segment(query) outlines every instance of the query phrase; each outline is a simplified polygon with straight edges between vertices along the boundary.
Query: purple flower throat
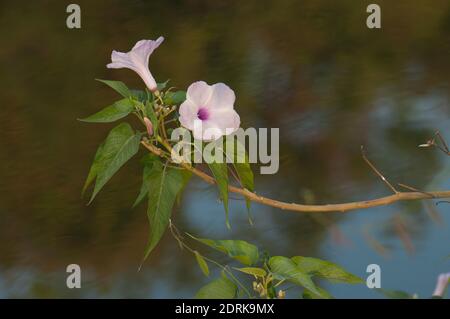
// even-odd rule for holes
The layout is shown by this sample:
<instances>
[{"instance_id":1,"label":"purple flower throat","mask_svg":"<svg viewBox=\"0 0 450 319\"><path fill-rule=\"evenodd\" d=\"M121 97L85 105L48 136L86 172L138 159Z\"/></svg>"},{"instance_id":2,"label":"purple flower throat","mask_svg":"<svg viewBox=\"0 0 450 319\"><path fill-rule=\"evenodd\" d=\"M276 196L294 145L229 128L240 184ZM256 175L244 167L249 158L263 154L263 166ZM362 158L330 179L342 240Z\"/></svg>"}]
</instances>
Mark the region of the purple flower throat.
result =
<instances>
[{"instance_id":1,"label":"purple flower throat","mask_svg":"<svg viewBox=\"0 0 450 319\"><path fill-rule=\"evenodd\" d=\"M197 113L198 119L202 120L203 121L208 119L209 118L209 114L207 109L203 107L199 109Z\"/></svg>"}]
</instances>

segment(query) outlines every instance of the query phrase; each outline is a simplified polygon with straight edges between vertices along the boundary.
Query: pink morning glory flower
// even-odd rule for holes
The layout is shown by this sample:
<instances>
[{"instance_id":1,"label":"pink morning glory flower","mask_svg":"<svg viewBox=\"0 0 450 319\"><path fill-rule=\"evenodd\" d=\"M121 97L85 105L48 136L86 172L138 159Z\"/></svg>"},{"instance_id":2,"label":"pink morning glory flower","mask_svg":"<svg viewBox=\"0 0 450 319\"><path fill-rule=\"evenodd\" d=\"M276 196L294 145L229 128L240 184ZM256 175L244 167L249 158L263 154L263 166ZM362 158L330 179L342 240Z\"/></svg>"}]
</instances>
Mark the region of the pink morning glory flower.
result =
<instances>
[{"instance_id":1,"label":"pink morning glory flower","mask_svg":"<svg viewBox=\"0 0 450 319\"><path fill-rule=\"evenodd\" d=\"M450 273L445 273L447 274L440 274L438 278L435 290L433 294L433 296L436 296L443 297L450 280Z\"/></svg>"},{"instance_id":2,"label":"pink morning glory flower","mask_svg":"<svg viewBox=\"0 0 450 319\"><path fill-rule=\"evenodd\" d=\"M112 63L108 64L106 68L115 68L113 69L127 68L132 70L136 72L142 79L148 88L149 90L153 92L157 90L157 84L155 80L149 70L148 65L149 58L155 49L164 41L164 37L159 37L156 41L152 40L144 40L138 41L132 49L132 50L126 53L113 50L111 57Z\"/></svg>"},{"instance_id":3,"label":"pink morning glory flower","mask_svg":"<svg viewBox=\"0 0 450 319\"><path fill-rule=\"evenodd\" d=\"M182 126L192 131L195 139L204 140L216 140L222 136L234 133L240 127L240 117L234 109L235 96L234 91L224 84L220 83L209 85L203 81L199 81L191 84L187 91L186 100L180 105L179 112L180 116L179 119Z\"/></svg>"}]
</instances>

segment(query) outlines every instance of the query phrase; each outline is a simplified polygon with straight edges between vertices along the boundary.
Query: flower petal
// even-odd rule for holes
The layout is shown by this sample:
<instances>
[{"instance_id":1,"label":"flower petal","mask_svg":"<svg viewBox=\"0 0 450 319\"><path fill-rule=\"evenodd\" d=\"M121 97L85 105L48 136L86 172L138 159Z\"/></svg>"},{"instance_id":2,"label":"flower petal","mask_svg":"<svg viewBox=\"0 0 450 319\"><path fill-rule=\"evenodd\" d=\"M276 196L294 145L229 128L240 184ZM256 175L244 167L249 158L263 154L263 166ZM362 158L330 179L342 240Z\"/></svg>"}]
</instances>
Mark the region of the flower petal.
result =
<instances>
[{"instance_id":1,"label":"flower petal","mask_svg":"<svg viewBox=\"0 0 450 319\"><path fill-rule=\"evenodd\" d=\"M123 68L128 68L136 72L143 80L148 88L152 91L157 90L157 85L155 80L150 72L148 68L148 63L149 57L156 48L164 41L164 37L159 37L156 41L152 40L141 40L137 42L130 52L125 53L116 51L112 51L111 58L112 62L107 65L107 68L112 68L116 69Z\"/></svg>"},{"instance_id":2,"label":"flower petal","mask_svg":"<svg viewBox=\"0 0 450 319\"><path fill-rule=\"evenodd\" d=\"M155 49L159 47L160 44L164 41L164 37L159 37L156 41L152 40L142 40L138 41L132 49L131 51L134 55L138 57L141 62L142 63L148 65L149 56L152 54Z\"/></svg>"},{"instance_id":3,"label":"flower petal","mask_svg":"<svg viewBox=\"0 0 450 319\"><path fill-rule=\"evenodd\" d=\"M206 82L202 81L197 81L199 82L195 82L190 85L187 91L187 99L192 101L193 103L199 107L205 107L210 98L212 92L212 88Z\"/></svg>"},{"instance_id":4,"label":"flower petal","mask_svg":"<svg viewBox=\"0 0 450 319\"><path fill-rule=\"evenodd\" d=\"M164 37L160 36L157 40L142 40L138 41L132 49L133 50L139 49L140 48L144 45L150 45L154 46L153 49L153 50L157 48L164 40Z\"/></svg>"},{"instance_id":5,"label":"flower petal","mask_svg":"<svg viewBox=\"0 0 450 319\"><path fill-rule=\"evenodd\" d=\"M203 140L206 141L210 141L215 140L219 138L224 135L224 131L223 131L218 127L217 126L215 122L209 121L204 121L196 120L194 123L193 135L195 139Z\"/></svg>"},{"instance_id":6,"label":"flower petal","mask_svg":"<svg viewBox=\"0 0 450 319\"><path fill-rule=\"evenodd\" d=\"M223 83L218 83L211 86L203 81L198 81L190 85L187 91L187 100L181 104L179 112L180 114L180 122L184 127L193 131L194 138L204 140L214 140L219 138L224 135L229 135L236 131L240 126L240 118L238 114L234 109L235 95L233 90ZM207 116L201 116L198 111L205 109Z\"/></svg>"},{"instance_id":7,"label":"flower petal","mask_svg":"<svg viewBox=\"0 0 450 319\"><path fill-rule=\"evenodd\" d=\"M215 110L211 114L210 120L207 122L211 122L223 131L226 136L236 131L240 126L240 117L237 112L233 109L227 108L223 108L221 109Z\"/></svg>"},{"instance_id":8,"label":"flower petal","mask_svg":"<svg viewBox=\"0 0 450 319\"><path fill-rule=\"evenodd\" d=\"M204 125L202 137L202 140L209 141L216 140L220 138L221 136L225 135L225 132L220 128L213 124L215 124L216 123L206 122Z\"/></svg>"},{"instance_id":9,"label":"flower petal","mask_svg":"<svg viewBox=\"0 0 450 319\"><path fill-rule=\"evenodd\" d=\"M214 113L210 120L205 121L201 121L196 118L193 122L193 128L191 129L193 132L194 138L208 141L215 140L225 135L229 135L235 132L240 126L240 118L236 111L232 109L222 109Z\"/></svg>"},{"instance_id":10,"label":"flower petal","mask_svg":"<svg viewBox=\"0 0 450 319\"><path fill-rule=\"evenodd\" d=\"M133 65L127 53L119 52L114 50L111 55L111 59L112 63L108 64L107 67L110 68L116 68L114 69L123 68L133 68Z\"/></svg>"},{"instance_id":11,"label":"flower petal","mask_svg":"<svg viewBox=\"0 0 450 319\"><path fill-rule=\"evenodd\" d=\"M186 100L180 105L179 109L179 113L180 115L179 120L182 126L190 130L193 130L194 126L194 121L199 119L197 115L199 107L191 101L190 100Z\"/></svg>"},{"instance_id":12,"label":"flower petal","mask_svg":"<svg viewBox=\"0 0 450 319\"><path fill-rule=\"evenodd\" d=\"M207 108L223 108L232 109L235 101L235 94L233 90L223 83L218 83L211 86L212 92L211 96L207 104Z\"/></svg>"}]
</instances>

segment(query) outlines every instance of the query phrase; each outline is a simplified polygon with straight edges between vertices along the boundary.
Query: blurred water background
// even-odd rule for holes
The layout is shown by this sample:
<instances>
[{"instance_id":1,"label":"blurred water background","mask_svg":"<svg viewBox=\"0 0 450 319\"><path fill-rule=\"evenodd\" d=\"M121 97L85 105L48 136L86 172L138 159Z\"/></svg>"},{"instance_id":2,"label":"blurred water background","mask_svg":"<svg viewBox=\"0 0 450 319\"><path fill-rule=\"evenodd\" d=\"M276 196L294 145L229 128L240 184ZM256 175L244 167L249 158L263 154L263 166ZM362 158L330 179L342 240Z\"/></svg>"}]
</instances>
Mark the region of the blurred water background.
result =
<instances>
[{"instance_id":1,"label":"blurred water background","mask_svg":"<svg viewBox=\"0 0 450 319\"><path fill-rule=\"evenodd\" d=\"M200 272L193 257L179 248L170 236L165 237L141 270L137 272L147 238L148 227L144 205L130 209L140 187L141 173L138 156L114 177L89 207L80 192L96 148L113 125L89 125L75 120L95 112L118 98L112 90L93 80L97 78L121 80L132 87L143 88L140 79L130 71L105 69L112 49L127 51L138 40L162 35L167 39L151 58L150 69L160 82L171 79L171 84L184 90L194 80L227 83L237 94L236 106L244 127L280 127L280 171L275 175L256 176L257 193L290 202L331 203L367 199L389 194L388 190L361 159L360 146L365 145L370 158L393 183L404 183L422 190L450 189L450 158L436 151L416 148L439 130L450 140L450 2L446 0L423 1L419 0L377 1L382 9L382 29L370 30L365 26L367 1L284 0L276 1L162 1L122 0L76 1L82 9L82 27L79 31L66 28L66 6L73 1L4 1L0 2L1 69L0 88L0 297L140 297L145 298L192 297L200 286L208 281ZM202 237L243 239L257 244L275 255L303 255L329 259L366 278L366 265L376 263L382 267L382 288L400 289L429 298L439 272L450 271L450 231L450 205L416 201L343 214L298 214L253 204L254 226L248 225L244 202L236 199L231 206L232 231L225 228L223 207L218 201L215 189L193 179L173 218L179 228ZM335 297L382 298L366 286L325 285ZM73 262L82 267L82 289L69 290L66 286L66 266Z\"/></svg>"}]
</instances>

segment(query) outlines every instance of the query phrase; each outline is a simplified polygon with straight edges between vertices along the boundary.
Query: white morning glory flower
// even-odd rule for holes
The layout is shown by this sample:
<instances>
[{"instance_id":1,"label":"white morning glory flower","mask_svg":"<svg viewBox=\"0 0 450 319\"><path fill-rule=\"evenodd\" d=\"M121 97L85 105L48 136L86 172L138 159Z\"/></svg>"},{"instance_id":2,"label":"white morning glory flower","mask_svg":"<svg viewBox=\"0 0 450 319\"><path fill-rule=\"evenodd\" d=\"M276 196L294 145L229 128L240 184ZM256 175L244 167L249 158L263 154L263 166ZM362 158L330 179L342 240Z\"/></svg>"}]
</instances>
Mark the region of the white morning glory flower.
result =
<instances>
[{"instance_id":1,"label":"white morning glory flower","mask_svg":"<svg viewBox=\"0 0 450 319\"><path fill-rule=\"evenodd\" d=\"M149 90L153 92L157 90L157 84L155 80L149 70L148 65L149 58L152 53L164 41L164 37L159 37L156 41L152 40L144 40L138 41L132 49L132 50L126 53L113 50L111 57L112 63L108 64L106 68L112 68L117 69L124 68L128 68L134 71L142 78Z\"/></svg>"},{"instance_id":2,"label":"white morning glory flower","mask_svg":"<svg viewBox=\"0 0 450 319\"><path fill-rule=\"evenodd\" d=\"M186 100L180 106L179 111L180 115L179 119L182 126L192 131L195 139L204 140L215 140L224 135L228 135L233 133L240 127L240 117L234 109L235 96L234 91L224 84L220 83L209 85L203 81L199 81L191 84L187 91Z\"/></svg>"}]
</instances>

